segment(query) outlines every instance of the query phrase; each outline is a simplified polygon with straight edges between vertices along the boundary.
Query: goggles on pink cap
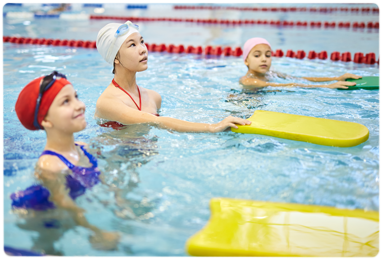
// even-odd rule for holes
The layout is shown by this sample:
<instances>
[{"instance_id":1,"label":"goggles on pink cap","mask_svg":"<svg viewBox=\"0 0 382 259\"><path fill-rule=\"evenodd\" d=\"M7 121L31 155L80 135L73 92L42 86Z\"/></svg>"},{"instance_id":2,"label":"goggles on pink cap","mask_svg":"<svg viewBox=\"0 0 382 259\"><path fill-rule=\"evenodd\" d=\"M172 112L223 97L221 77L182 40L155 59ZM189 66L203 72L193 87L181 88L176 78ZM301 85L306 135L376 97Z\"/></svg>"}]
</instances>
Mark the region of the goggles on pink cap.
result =
<instances>
[{"instance_id":1,"label":"goggles on pink cap","mask_svg":"<svg viewBox=\"0 0 382 259\"><path fill-rule=\"evenodd\" d=\"M259 44L267 44L270 48L271 46L267 40L263 38L255 37L255 38L248 39L244 45L243 50L243 60L245 61L248 55L252 48Z\"/></svg>"}]
</instances>

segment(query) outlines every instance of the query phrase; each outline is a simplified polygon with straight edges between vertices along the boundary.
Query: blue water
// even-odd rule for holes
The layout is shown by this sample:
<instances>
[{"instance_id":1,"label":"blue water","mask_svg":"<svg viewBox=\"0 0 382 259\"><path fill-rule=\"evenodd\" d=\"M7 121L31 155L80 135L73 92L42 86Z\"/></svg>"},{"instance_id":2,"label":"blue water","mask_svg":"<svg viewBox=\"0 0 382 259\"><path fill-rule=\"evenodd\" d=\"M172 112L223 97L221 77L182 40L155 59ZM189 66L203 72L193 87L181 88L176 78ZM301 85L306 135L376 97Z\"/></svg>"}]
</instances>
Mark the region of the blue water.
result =
<instances>
[{"instance_id":1,"label":"blue water","mask_svg":"<svg viewBox=\"0 0 382 259\"><path fill-rule=\"evenodd\" d=\"M138 85L160 92L163 101L160 115L196 122L215 123L230 115L246 118L258 109L355 122L366 126L370 133L369 140L355 147L341 148L323 146L265 136L224 132L216 134L196 133L179 133L143 125L127 127L120 131L99 127L93 117L97 98L112 79L111 67L102 59L96 50L4 43L3 109L4 127L4 245L41 252L41 242L51 244L50 254L107 256L138 255L186 255L184 247L186 240L202 228L210 218L209 200L214 197L227 197L257 200L321 205L352 209L379 210L379 91L344 91L328 89L266 88L257 92L243 92L237 80L247 71L241 58L202 58L198 55L149 53L149 69L137 74ZM27 131L18 121L14 107L19 92L32 79L55 70L65 73L79 93L79 97L86 105L87 129L75 135L76 140L90 143L90 152L97 155L100 167L108 184L116 186L112 193L105 185L99 184L78 199L77 203L87 211L86 216L89 222L105 230L122 232L122 237L117 251L105 252L94 250L88 241L89 231L80 227L63 227L50 232L39 226L42 216L24 215L12 212L10 194L28 187L34 182L34 166L45 144L45 133ZM165 28L173 28L177 35L168 30L154 34L161 24L145 23L140 27L147 42L163 43L191 44L202 45L225 42L229 45L242 45L247 37L244 28L226 28L166 23ZM58 38L94 40L99 28L109 21L92 21L72 22L31 20L29 24L11 19L4 19L4 35L18 34L22 36ZM282 58L273 58L273 69L295 76L336 76L348 72L366 76L379 76L379 66L339 62ZM355 46L365 53L378 51L378 34L348 30L348 34L371 38L366 45L359 38L344 46L339 45L342 41L323 30L316 34L321 49L335 49L342 52ZM288 29L277 29L281 33L268 32L276 48L307 49L303 46L315 48L304 35L290 37ZM330 37L334 41L327 44L323 37ZM302 46L292 39L301 39ZM198 37L188 37L197 32Z\"/></svg>"}]
</instances>

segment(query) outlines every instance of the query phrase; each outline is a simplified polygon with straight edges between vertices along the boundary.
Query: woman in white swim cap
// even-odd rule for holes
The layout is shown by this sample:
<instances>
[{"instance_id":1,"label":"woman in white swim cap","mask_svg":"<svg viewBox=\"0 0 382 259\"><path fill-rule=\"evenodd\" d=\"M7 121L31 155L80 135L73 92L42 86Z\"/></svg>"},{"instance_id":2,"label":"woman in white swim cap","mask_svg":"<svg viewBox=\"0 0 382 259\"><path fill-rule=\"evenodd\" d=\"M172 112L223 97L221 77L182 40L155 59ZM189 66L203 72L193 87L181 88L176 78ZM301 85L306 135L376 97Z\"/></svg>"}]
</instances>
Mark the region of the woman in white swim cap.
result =
<instances>
[{"instance_id":1,"label":"woman in white swim cap","mask_svg":"<svg viewBox=\"0 0 382 259\"><path fill-rule=\"evenodd\" d=\"M113 80L97 100L95 117L109 121L100 126L110 126L114 128L125 125L143 123L150 123L160 127L175 130L181 132L222 132L230 127L237 128L235 124L244 125L248 125L252 123L247 120L230 116L216 124L194 123L168 117L160 117L158 111L161 106L161 96L155 91L138 86L136 82L136 73L148 69L148 51L142 37L139 32L139 27L128 20L125 24L112 23L108 24L101 29L98 34L96 43L98 51L105 60L107 62L115 68L113 70L114 76Z\"/></svg>"}]
</instances>

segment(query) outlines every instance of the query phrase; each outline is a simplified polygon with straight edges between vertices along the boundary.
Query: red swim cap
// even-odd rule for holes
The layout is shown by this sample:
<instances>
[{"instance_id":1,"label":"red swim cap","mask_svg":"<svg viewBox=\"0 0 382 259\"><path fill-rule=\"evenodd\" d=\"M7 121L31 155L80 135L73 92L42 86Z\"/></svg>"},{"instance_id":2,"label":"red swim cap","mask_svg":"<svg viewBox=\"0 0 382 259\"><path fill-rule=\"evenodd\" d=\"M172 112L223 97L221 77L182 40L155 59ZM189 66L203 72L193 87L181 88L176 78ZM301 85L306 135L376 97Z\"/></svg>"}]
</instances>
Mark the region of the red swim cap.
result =
<instances>
[{"instance_id":1,"label":"red swim cap","mask_svg":"<svg viewBox=\"0 0 382 259\"><path fill-rule=\"evenodd\" d=\"M37 99L39 95L40 85L41 82L45 76L43 76L33 80L23 88L18 97L15 108L18 117L20 121L24 127L30 130L39 130L33 124L36 105ZM40 103L37 119L39 124L42 129L41 123L47 114L50 107L53 101L62 88L67 85L71 83L64 78L57 78L53 85L49 89L43 93Z\"/></svg>"}]
</instances>

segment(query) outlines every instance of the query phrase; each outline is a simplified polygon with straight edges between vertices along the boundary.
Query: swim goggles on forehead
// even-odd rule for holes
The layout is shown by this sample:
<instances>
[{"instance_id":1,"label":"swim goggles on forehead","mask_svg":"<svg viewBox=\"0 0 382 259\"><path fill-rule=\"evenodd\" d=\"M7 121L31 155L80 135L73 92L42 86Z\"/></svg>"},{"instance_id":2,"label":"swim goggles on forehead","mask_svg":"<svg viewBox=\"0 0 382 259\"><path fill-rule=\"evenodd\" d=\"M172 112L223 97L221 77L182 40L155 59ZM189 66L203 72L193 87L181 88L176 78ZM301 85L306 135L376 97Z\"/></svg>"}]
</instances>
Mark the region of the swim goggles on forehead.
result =
<instances>
[{"instance_id":1,"label":"swim goggles on forehead","mask_svg":"<svg viewBox=\"0 0 382 259\"><path fill-rule=\"evenodd\" d=\"M38 113L42 97L44 92L45 92L53 85L57 78L58 77L67 79L66 78L66 76L62 74L57 72L58 71L53 71L51 74L44 77L41 82L39 91L39 95L37 99L35 111L34 116L34 120L33 125L38 129L42 129L38 122Z\"/></svg>"},{"instance_id":2,"label":"swim goggles on forehead","mask_svg":"<svg viewBox=\"0 0 382 259\"><path fill-rule=\"evenodd\" d=\"M116 38L120 36L125 35L130 29L131 28L135 28L133 29L139 30L139 26L135 24L134 25L131 21L127 21L127 22L118 27L117 31L115 32L114 37L116 37Z\"/></svg>"}]
</instances>

